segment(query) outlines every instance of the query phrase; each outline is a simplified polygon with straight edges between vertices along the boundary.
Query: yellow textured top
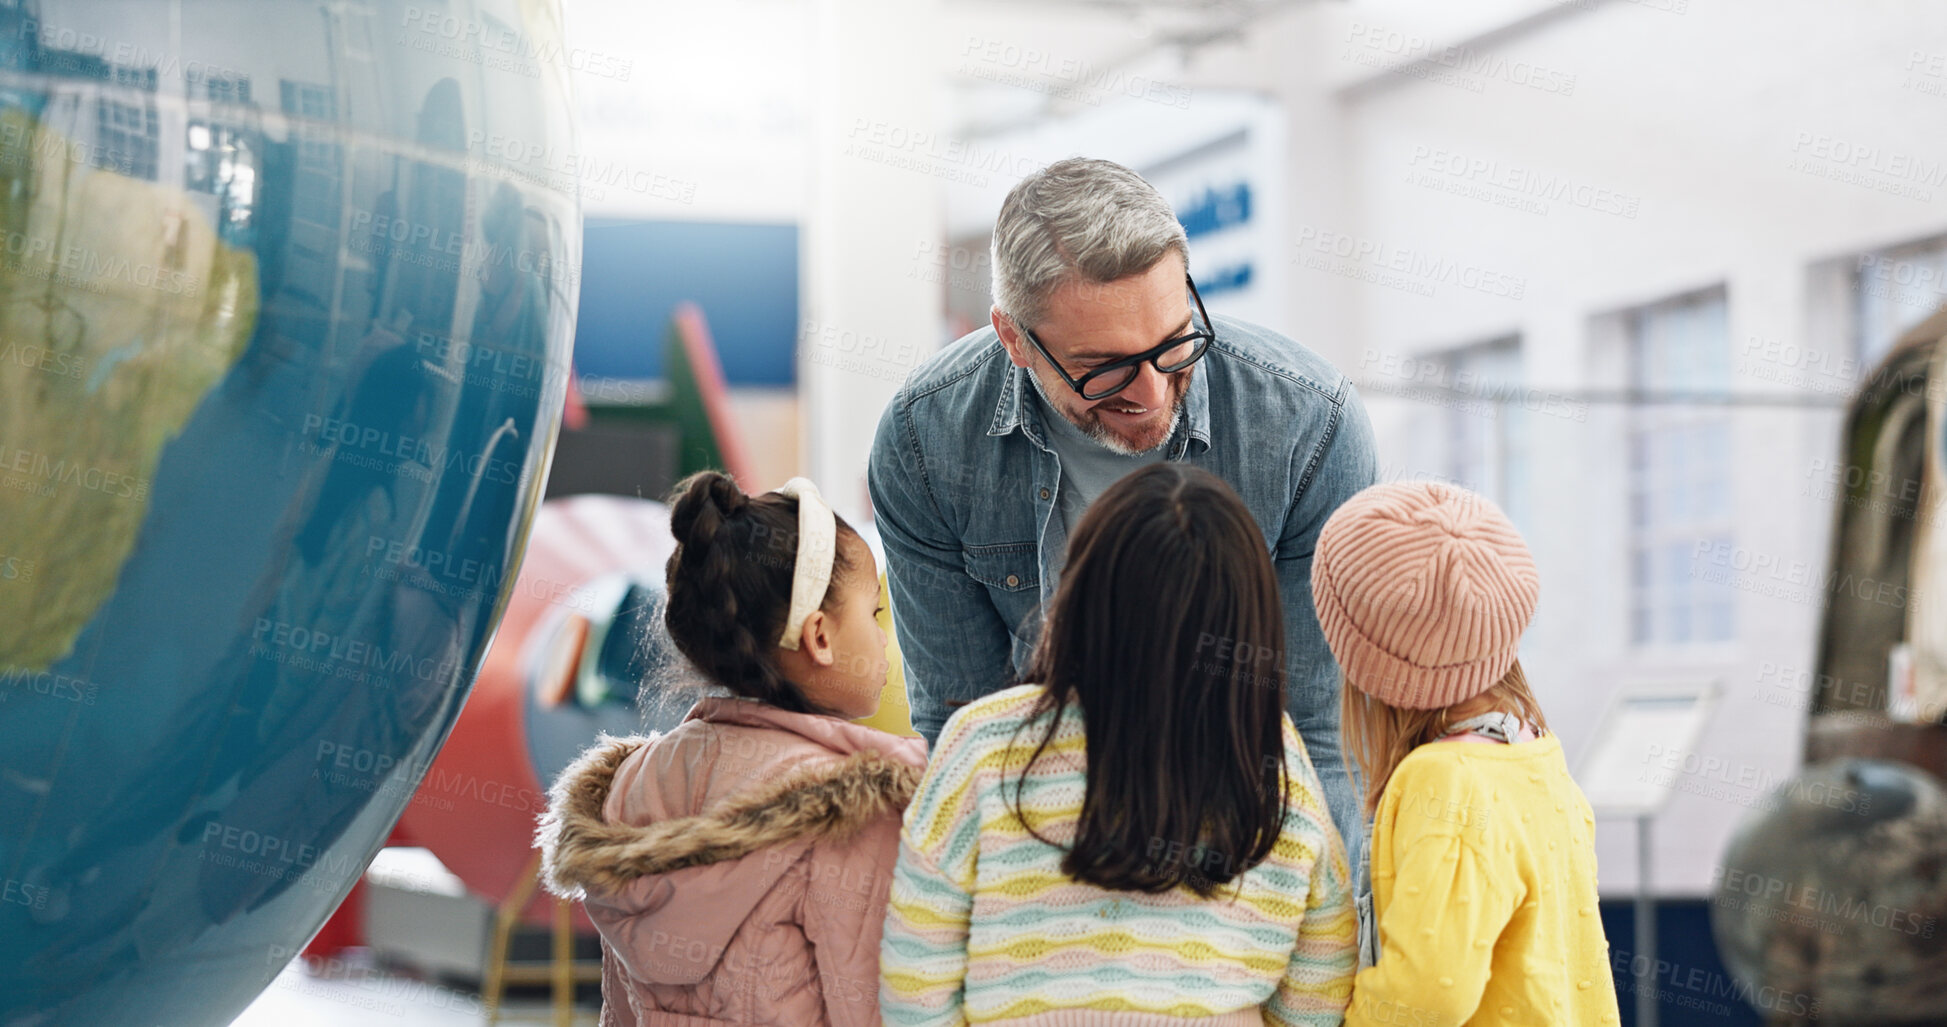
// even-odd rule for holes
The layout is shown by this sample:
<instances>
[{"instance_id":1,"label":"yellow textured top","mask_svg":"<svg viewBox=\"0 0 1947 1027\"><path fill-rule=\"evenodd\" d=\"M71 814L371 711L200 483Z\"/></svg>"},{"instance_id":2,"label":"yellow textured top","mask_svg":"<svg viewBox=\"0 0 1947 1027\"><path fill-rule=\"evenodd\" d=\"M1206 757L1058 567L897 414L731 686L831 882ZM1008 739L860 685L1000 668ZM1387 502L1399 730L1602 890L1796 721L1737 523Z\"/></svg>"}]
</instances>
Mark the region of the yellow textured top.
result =
<instances>
[{"instance_id":1,"label":"yellow textured top","mask_svg":"<svg viewBox=\"0 0 1947 1027\"><path fill-rule=\"evenodd\" d=\"M1614 1027L1620 1019L1598 908L1592 810L1568 772L1558 740L1550 735L1516 745L1447 741L1424 744L1405 757L1388 783L1374 818L1371 860L1373 899L1381 936L1378 963L1356 975L1346 1027L1547 1024L1553 1027Z\"/></svg>"}]
</instances>

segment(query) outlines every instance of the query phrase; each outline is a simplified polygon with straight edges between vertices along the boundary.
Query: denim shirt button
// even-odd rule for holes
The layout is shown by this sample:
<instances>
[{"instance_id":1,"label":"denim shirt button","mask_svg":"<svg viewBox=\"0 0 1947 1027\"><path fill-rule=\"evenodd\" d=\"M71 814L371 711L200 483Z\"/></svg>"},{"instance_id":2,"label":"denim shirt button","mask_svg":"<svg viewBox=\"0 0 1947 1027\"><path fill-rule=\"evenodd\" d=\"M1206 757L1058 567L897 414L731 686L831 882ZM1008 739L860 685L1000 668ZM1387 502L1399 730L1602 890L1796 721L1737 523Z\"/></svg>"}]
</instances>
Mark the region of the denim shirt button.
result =
<instances>
[{"instance_id":1,"label":"denim shirt button","mask_svg":"<svg viewBox=\"0 0 1947 1027\"><path fill-rule=\"evenodd\" d=\"M1009 587L1013 587L1018 586L1020 580L1018 576L1019 575L1009 574L1005 580Z\"/></svg>"},{"instance_id":2,"label":"denim shirt button","mask_svg":"<svg viewBox=\"0 0 1947 1027\"><path fill-rule=\"evenodd\" d=\"M1039 498L1044 501L1049 499L1051 494L1049 489L1044 487L1039 490Z\"/></svg>"}]
</instances>

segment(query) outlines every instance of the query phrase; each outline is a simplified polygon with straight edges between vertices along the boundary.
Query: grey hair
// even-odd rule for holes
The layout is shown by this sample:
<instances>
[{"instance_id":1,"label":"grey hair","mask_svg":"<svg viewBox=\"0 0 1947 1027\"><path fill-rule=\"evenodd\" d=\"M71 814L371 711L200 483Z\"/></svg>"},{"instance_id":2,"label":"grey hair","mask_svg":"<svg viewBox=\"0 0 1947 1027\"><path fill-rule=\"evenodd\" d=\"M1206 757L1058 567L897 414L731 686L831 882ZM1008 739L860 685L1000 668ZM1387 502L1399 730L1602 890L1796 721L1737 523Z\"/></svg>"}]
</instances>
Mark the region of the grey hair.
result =
<instances>
[{"instance_id":1,"label":"grey hair","mask_svg":"<svg viewBox=\"0 0 1947 1027\"><path fill-rule=\"evenodd\" d=\"M992 274L994 302L1016 325L1032 328L1044 319L1049 298L1062 285L1075 280L1106 283L1150 270L1167 252L1176 251L1188 265L1187 235L1170 206L1150 184L1127 167L1105 160L1071 157L1028 175L1009 192L1000 210L992 240Z\"/></svg>"}]
</instances>

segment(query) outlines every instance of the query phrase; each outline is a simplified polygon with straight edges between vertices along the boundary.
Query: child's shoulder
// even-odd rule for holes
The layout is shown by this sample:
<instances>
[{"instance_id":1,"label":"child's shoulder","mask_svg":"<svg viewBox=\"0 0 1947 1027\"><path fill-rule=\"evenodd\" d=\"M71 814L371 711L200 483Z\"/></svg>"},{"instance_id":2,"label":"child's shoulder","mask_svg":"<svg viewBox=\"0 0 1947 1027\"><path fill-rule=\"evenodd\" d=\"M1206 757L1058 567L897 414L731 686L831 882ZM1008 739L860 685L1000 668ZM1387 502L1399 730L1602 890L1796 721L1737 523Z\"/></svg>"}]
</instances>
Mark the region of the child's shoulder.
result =
<instances>
[{"instance_id":1,"label":"child's shoulder","mask_svg":"<svg viewBox=\"0 0 1947 1027\"><path fill-rule=\"evenodd\" d=\"M1500 761L1477 758L1483 754L1474 746L1465 743L1445 742L1418 745L1400 761L1387 785L1387 792L1403 798L1414 796L1464 799L1475 795L1491 795L1497 791L1501 780L1517 769Z\"/></svg>"},{"instance_id":2,"label":"child's shoulder","mask_svg":"<svg viewBox=\"0 0 1947 1027\"><path fill-rule=\"evenodd\" d=\"M1004 721L1012 722L1023 721L1032 716L1047 691L1039 685L1025 684L1001 689L976 698L953 712L943 730L943 737L957 723L964 726L986 725Z\"/></svg>"},{"instance_id":3,"label":"child's shoulder","mask_svg":"<svg viewBox=\"0 0 1947 1027\"><path fill-rule=\"evenodd\" d=\"M1309 755L1309 750L1288 713L1283 713L1281 728L1286 768L1293 780L1301 786L1301 803L1322 812L1327 809L1323 796L1322 784Z\"/></svg>"},{"instance_id":4,"label":"child's shoulder","mask_svg":"<svg viewBox=\"0 0 1947 1027\"><path fill-rule=\"evenodd\" d=\"M1008 737L1022 724L1031 719L1040 708L1046 692L1040 685L1028 684L1001 689L973 700L953 713L943 727L937 749L942 751L952 746L972 744L984 739Z\"/></svg>"},{"instance_id":5,"label":"child's shoulder","mask_svg":"<svg viewBox=\"0 0 1947 1027\"><path fill-rule=\"evenodd\" d=\"M1002 689L973 700L957 711L950 720L987 722L1004 720L1017 721L1028 719L1038 707L1046 692L1041 685L1027 684Z\"/></svg>"}]
</instances>

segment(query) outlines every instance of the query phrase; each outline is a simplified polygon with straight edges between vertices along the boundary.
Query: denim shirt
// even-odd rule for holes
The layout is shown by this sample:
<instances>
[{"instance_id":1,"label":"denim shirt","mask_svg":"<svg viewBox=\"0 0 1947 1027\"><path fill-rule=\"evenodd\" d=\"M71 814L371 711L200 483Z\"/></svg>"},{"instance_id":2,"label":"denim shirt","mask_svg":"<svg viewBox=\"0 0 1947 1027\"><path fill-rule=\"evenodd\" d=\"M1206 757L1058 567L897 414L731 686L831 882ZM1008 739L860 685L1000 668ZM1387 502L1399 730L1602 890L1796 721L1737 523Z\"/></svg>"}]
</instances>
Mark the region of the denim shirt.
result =
<instances>
[{"instance_id":1,"label":"denim shirt","mask_svg":"<svg viewBox=\"0 0 1947 1027\"><path fill-rule=\"evenodd\" d=\"M913 372L880 419L868 467L869 490L887 558L888 582L914 728L932 744L956 706L1015 682L1024 671L1039 632L1041 611L1054 594L1067 541L1056 498L1062 475L1024 369L1014 367L990 325L961 338ZM1370 423L1350 381L1331 364L1287 337L1248 323L1216 316L1216 341L1192 370L1182 422L1166 444L1166 457L1200 466L1230 483L1254 515L1274 562L1286 614L1287 705L1324 787L1327 803L1356 867L1360 835L1355 790L1339 742L1339 673L1318 626L1310 588L1311 561L1319 530L1339 504L1375 480L1375 449Z\"/></svg>"}]
</instances>

